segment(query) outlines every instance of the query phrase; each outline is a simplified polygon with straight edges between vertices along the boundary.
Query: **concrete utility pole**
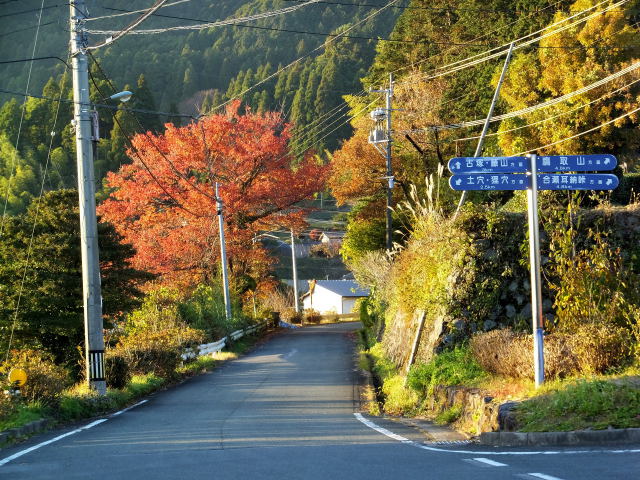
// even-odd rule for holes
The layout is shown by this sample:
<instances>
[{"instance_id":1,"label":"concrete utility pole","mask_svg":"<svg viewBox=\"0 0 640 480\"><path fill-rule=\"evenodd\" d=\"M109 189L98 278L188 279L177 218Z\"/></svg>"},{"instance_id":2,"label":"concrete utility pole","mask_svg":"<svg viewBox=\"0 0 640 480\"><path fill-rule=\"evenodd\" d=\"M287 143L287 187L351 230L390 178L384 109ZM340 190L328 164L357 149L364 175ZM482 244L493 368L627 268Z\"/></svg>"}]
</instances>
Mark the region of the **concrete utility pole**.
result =
<instances>
[{"instance_id":1,"label":"concrete utility pole","mask_svg":"<svg viewBox=\"0 0 640 480\"><path fill-rule=\"evenodd\" d=\"M76 139L78 182L81 240L82 272L85 336L86 377L90 387L102 395L106 394L106 384L104 364L104 348L101 285L99 263L98 241L92 144L92 118L89 95L88 61L85 49L87 44L84 24L86 17L84 0L70 0L70 31L74 104L74 116Z\"/></svg>"},{"instance_id":2,"label":"concrete utility pole","mask_svg":"<svg viewBox=\"0 0 640 480\"><path fill-rule=\"evenodd\" d=\"M300 311L299 304L297 283L298 281L297 272L297 268L295 252L295 245L294 234L293 229L290 230L291 236L291 250L292 260L293 280L294 302L294 306L296 313Z\"/></svg>"},{"instance_id":3,"label":"concrete utility pole","mask_svg":"<svg viewBox=\"0 0 640 480\"><path fill-rule=\"evenodd\" d=\"M386 206L386 248L389 252L392 248L392 211L393 203L392 192L394 185L394 178L392 170L392 154L391 150L392 146L392 107L393 87L393 74L389 74L389 88L378 90L369 90L372 92L385 93L386 99L385 110L377 109L372 112L372 118L377 122L381 120L383 116L386 120L386 137L383 142L375 138L369 140L379 152L383 154L386 160L386 173L385 178L388 183L386 195L387 199ZM384 153L377 147L377 143L383 143L387 144ZM375 132L379 131L376 128Z\"/></svg>"},{"instance_id":4,"label":"concrete utility pole","mask_svg":"<svg viewBox=\"0 0 640 480\"><path fill-rule=\"evenodd\" d=\"M224 230L223 205L222 201L219 195L219 183L215 182L215 192L217 207L217 212L219 223L219 232L221 255L221 262L223 282L223 288L225 307L225 312L227 321L230 321L232 317L229 288L228 271Z\"/></svg>"},{"instance_id":5,"label":"concrete utility pole","mask_svg":"<svg viewBox=\"0 0 640 480\"><path fill-rule=\"evenodd\" d=\"M393 75L392 72L389 76L389 87L386 91L387 129L386 158L386 177L388 181L387 194L386 217L386 232L387 236L386 241L386 247L387 251L391 251L392 247L392 210L393 202L392 193L394 185L394 180L391 161L392 134L392 109L393 83Z\"/></svg>"},{"instance_id":6,"label":"concrete utility pole","mask_svg":"<svg viewBox=\"0 0 640 480\"><path fill-rule=\"evenodd\" d=\"M490 107L474 154L474 157L480 157L482 153L486 136L494 110L496 104L499 97L499 95L511 58L514 46L511 42L503 67ZM456 218L467 197L467 191L463 191L453 218Z\"/></svg>"}]
</instances>

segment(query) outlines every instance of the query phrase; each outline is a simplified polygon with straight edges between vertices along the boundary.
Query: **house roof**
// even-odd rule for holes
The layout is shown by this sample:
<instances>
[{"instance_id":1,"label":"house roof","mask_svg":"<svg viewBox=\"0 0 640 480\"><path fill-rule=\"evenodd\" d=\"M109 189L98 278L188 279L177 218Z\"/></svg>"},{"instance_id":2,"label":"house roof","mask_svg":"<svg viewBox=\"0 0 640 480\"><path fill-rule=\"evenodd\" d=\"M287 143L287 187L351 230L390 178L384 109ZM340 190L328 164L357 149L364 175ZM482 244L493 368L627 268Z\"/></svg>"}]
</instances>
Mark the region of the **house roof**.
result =
<instances>
[{"instance_id":1,"label":"house roof","mask_svg":"<svg viewBox=\"0 0 640 480\"><path fill-rule=\"evenodd\" d=\"M363 297L369 295L369 289L365 289L361 287L353 280L318 280L316 286L316 287L322 287L343 297Z\"/></svg>"}]
</instances>

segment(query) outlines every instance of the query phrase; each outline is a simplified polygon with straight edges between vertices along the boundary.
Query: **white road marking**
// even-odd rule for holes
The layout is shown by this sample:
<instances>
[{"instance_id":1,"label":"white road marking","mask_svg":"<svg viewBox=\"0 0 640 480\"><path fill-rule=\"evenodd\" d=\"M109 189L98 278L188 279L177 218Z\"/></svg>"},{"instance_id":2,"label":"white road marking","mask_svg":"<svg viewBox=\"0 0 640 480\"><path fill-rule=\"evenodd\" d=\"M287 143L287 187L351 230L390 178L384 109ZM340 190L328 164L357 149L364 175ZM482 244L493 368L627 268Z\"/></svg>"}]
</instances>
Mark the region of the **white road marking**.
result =
<instances>
[{"instance_id":1,"label":"white road marking","mask_svg":"<svg viewBox=\"0 0 640 480\"><path fill-rule=\"evenodd\" d=\"M38 444L24 450L18 452L10 456L0 460L0 467L24 455L40 448L58 441L64 438L69 436L91 428L108 420L106 418L104 419L97 420L85 426L71 431L44 442Z\"/></svg>"},{"instance_id":2,"label":"white road marking","mask_svg":"<svg viewBox=\"0 0 640 480\"><path fill-rule=\"evenodd\" d=\"M296 354L298 350L295 348L288 353L283 357L288 360L289 359L294 355Z\"/></svg>"},{"instance_id":3,"label":"white road marking","mask_svg":"<svg viewBox=\"0 0 640 480\"><path fill-rule=\"evenodd\" d=\"M143 404L149 401L145 399L137 403L112 414L110 417L114 417L119 415L125 412Z\"/></svg>"},{"instance_id":4,"label":"white road marking","mask_svg":"<svg viewBox=\"0 0 640 480\"><path fill-rule=\"evenodd\" d=\"M62 439L80 432L89 429L106 421L110 418L117 416L149 401L145 399L131 406L114 413L107 418L96 420L82 427L63 434L44 442L38 444L16 453L10 456L0 460L0 467L26 454L45 446L56 442Z\"/></svg>"},{"instance_id":5,"label":"white road marking","mask_svg":"<svg viewBox=\"0 0 640 480\"><path fill-rule=\"evenodd\" d=\"M614 450L602 449L566 450L550 450L528 451L497 451L480 451L456 450L431 447L427 445L412 441L375 424L375 423L367 419L361 413L354 413L354 416L362 423L368 427L388 437L399 441L405 444L413 446L424 450L447 453L478 454L490 456L505 455L519 456L524 455L551 455L574 454L611 453L640 453L640 449L618 449Z\"/></svg>"},{"instance_id":6,"label":"white road marking","mask_svg":"<svg viewBox=\"0 0 640 480\"><path fill-rule=\"evenodd\" d=\"M556 477L555 477L541 473L529 473L526 475L544 480L563 480Z\"/></svg>"},{"instance_id":7,"label":"white road marking","mask_svg":"<svg viewBox=\"0 0 640 480\"><path fill-rule=\"evenodd\" d=\"M485 458L473 458L472 460L486 464L491 466L498 467L509 466L506 464L498 462Z\"/></svg>"}]
</instances>

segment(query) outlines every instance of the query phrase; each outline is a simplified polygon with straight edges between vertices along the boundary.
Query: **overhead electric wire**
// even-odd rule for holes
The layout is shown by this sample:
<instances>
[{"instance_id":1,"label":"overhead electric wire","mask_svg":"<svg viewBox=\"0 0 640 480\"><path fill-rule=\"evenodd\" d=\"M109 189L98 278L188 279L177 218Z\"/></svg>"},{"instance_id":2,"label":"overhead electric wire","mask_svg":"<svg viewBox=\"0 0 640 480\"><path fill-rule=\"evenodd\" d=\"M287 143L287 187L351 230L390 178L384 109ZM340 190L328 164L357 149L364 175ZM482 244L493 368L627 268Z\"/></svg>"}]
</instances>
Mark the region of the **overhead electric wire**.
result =
<instances>
[{"instance_id":1,"label":"overhead electric wire","mask_svg":"<svg viewBox=\"0 0 640 480\"><path fill-rule=\"evenodd\" d=\"M148 10L146 9L137 10L131 11L105 7L100 5L99 7L106 10L111 10L125 12L121 13L96 17L91 17L86 19L87 22L91 21L95 21L114 18L124 16L140 13L146 12ZM179 0L174 2L164 5L164 9L165 8L184 3L192 1L190 0ZM165 15L160 15L155 12L151 14L154 16L163 16Z\"/></svg>"},{"instance_id":2,"label":"overhead electric wire","mask_svg":"<svg viewBox=\"0 0 640 480\"><path fill-rule=\"evenodd\" d=\"M194 190L212 200L216 200L216 197L202 190L190 181L188 177L180 172L166 155L157 145L136 116L132 114L133 119L134 118L146 139L170 166L174 173L184 180ZM113 91L115 92L115 88L109 77L108 77L95 57L89 52L88 52L96 66ZM92 81L96 86L96 83L92 77Z\"/></svg>"},{"instance_id":3,"label":"overhead electric wire","mask_svg":"<svg viewBox=\"0 0 640 480\"><path fill-rule=\"evenodd\" d=\"M33 9L5 14L0 14L0 18L3 18L25 14L39 12L46 10L63 6L67 6L69 4L58 4L49 6L41 8Z\"/></svg>"},{"instance_id":4,"label":"overhead electric wire","mask_svg":"<svg viewBox=\"0 0 640 480\"><path fill-rule=\"evenodd\" d=\"M509 129L487 134L486 136L499 136L540 124L548 122L557 118L565 116L594 104L604 100L619 92L628 88L636 83L640 82L640 78L639 78L615 90L606 93L598 98L572 108L568 110L531 123ZM464 141L475 140L481 137L478 136L470 136L472 137L459 138L454 141Z\"/></svg>"},{"instance_id":5,"label":"overhead electric wire","mask_svg":"<svg viewBox=\"0 0 640 480\"><path fill-rule=\"evenodd\" d=\"M526 47L547 37L555 35L602 14L629 1L630 0L621 0L615 4L602 10L591 14L576 21L553 30L548 30L562 23L583 13L590 9L586 9L579 13L555 23L550 26L520 38L513 41L515 43L514 50L518 50ZM430 80L451 74L485 62L489 60L501 57L507 54L509 43L505 45L491 49L487 51L447 65L435 68L433 72L422 77L425 80ZM523 39L546 30L546 32L536 37L525 40ZM488 53L496 50L501 50L495 53Z\"/></svg>"},{"instance_id":6,"label":"overhead electric wire","mask_svg":"<svg viewBox=\"0 0 640 480\"><path fill-rule=\"evenodd\" d=\"M529 153L534 152L569 141L587 134L598 130L606 126L616 122L629 116L635 113L640 111L640 106L631 111L617 117L592 128L564 138L554 142L525 151L520 152L514 155L519 156Z\"/></svg>"},{"instance_id":7,"label":"overhead electric wire","mask_svg":"<svg viewBox=\"0 0 640 480\"><path fill-rule=\"evenodd\" d=\"M306 2L294 6L238 18L232 18L199 25L184 25L152 29L140 30L129 30L127 33L138 35L160 34L172 31L195 30L202 30L208 28L230 25L263 19L281 15L292 12L304 7L318 2L320 0L307 0ZM109 35L115 32L111 30L90 30L89 28L88 33L104 35Z\"/></svg>"},{"instance_id":8,"label":"overhead electric wire","mask_svg":"<svg viewBox=\"0 0 640 480\"><path fill-rule=\"evenodd\" d=\"M387 38L356 35L341 35L337 33L317 32L263 26L244 24L227 25L236 28L240 28L261 30L297 34L319 36L329 37L340 36L344 38L359 40L368 40L385 41L395 43L422 44L438 44L451 45L468 46L491 47L487 44L471 45L464 43L457 44L449 42L434 42L427 40L396 40ZM205 23L211 23L213 20L209 20L180 16L154 13L154 17L196 22ZM109 7L100 7L106 10L120 11L130 13L126 10Z\"/></svg>"},{"instance_id":9,"label":"overhead electric wire","mask_svg":"<svg viewBox=\"0 0 640 480\"><path fill-rule=\"evenodd\" d=\"M103 46L112 44L119 39L131 32L145 20L156 11L162 7L168 0L157 0L155 4L151 7L142 15L128 26L122 30L117 32L112 32L114 36L107 38L103 43L92 46L86 47L86 51L94 50L102 47Z\"/></svg>"},{"instance_id":10,"label":"overhead electric wire","mask_svg":"<svg viewBox=\"0 0 640 480\"><path fill-rule=\"evenodd\" d=\"M35 61L39 60L56 59L60 61L66 65L68 68L69 66L65 60L60 57L56 56L45 56L43 57L35 57L23 59L19 59L0 61L0 64L4 64L23 63Z\"/></svg>"},{"instance_id":11,"label":"overhead electric wire","mask_svg":"<svg viewBox=\"0 0 640 480\"><path fill-rule=\"evenodd\" d=\"M406 40L386 38L378 36L348 35L341 35L337 33L319 32L272 27L244 24L227 25L236 28L252 29L304 35L329 37L340 36L343 38L358 40L370 40L409 44L428 44L450 46L481 47L492 47L492 44L482 43L482 44L466 42L446 42L427 40ZM154 17L203 23L210 23L214 20L173 15L154 13ZM546 49L580 49L587 48L579 44L566 46L538 46L533 48ZM121 15L140 12L140 10L130 11L124 9L102 6L101 8L107 10L125 12ZM110 16L87 19L90 20L95 20L99 18L110 18ZM176 3L164 5L167 7ZM631 48L636 48L640 45L635 45ZM487 35L483 35L481 38Z\"/></svg>"},{"instance_id":12,"label":"overhead electric wire","mask_svg":"<svg viewBox=\"0 0 640 480\"><path fill-rule=\"evenodd\" d=\"M258 86L270 80L289 68L299 63L306 58L312 55L319 50L326 48L326 46L340 38L340 35L329 39L323 44L315 48L309 52L299 57L293 61L277 70L277 71L261 80L230 99L213 108L215 110L224 106L234 100L243 97L244 95ZM380 13L392 5L398 2L400 0L392 0L383 7L368 15L363 19L348 27L342 34L344 34L357 27Z\"/></svg>"},{"instance_id":13,"label":"overhead electric wire","mask_svg":"<svg viewBox=\"0 0 640 480\"><path fill-rule=\"evenodd\" d=\"M26 109L27 97L26 95L29 89L32 74L33 62L30 62L28 72L23 103L22 106L20 119L13 152L9 177L6 184L6 191L2 217L0 221L0 237L2 237L4 232L4 224L7 213L9 196L11 189L11 184L16 166L18 149ZM40 29L38 28L35 34L31 57L33 58L37 47ZM38 26L42 20L42 12L44 9L44 0L42 0L38 18Z\"/></svg>"},{"instance_id":14,"label":"overhead electric wire","mask_svg":"<svg viewBox=\"0 0 640 480\"><path fill-rule=\"evenodd\" d=\"M92 107L101 109L118 110L128 112L132 112L150 115L187 118L194 120L197 119L193 115L151 110L125 107L125 108L112 105L96 103L92 103ZM70 104L80 103L72 100L64 99L58 99L42 95L27 93L27 94L15 91L0 88L0 93L3 93L16 96L25 96L31 98L43 99L54 102L58 102Z\"/></svg>"},{"instance_id":15,"label":"overhead electric wire","mask_svg":"<svg viewBox=\"0 0 640 480\"><path fill-rule=\"evenodd\" d=\"M603 1L539 30L535 31L497 47L492 48L488 50L442 66L435 67L431 72L426 74L420 73L416 73L421 79L428 80L434 79L454 73L502 56L506 55L510 44L515 43L514 50L518 50L526 47L547 37L555 35L616 8L628 2L630 0L621 0L614 4L609 5L602 10L594 12L567 25L559 26L565 23L588 12L601 5L610 1L604 0ZM414 66L422 62L415 62ZM555 26L560 28L553 29ZM409 81L407 78L403 81ZM536 37L528 38L536 35Z\"/></svg>"},{"instance_id":16,"label":"overhead electric wire","mask_svg":"<svg viewBox=\"0 0 640 480\"><path fill-rule=\"evenodd\" d=\"M132 151L137 157L151 178L170 199L174 202L174 206L183 210L197 218L202 216L195 213L181 204L167 189L152 171L133 144L126 130L122 126L116 115L114 113L112 117L115 123L123 134L126 142ZM103 96L98 84L93 77L90 71L90 78L99 95Z\"/></svg>"},{"instance_id":17,"label":"overhead electric wire","mask_svg":"<svg viewBox=\"0 0 640 480\"><path fill-rule=\"evenodd\" d=\"M568 100L576 96L587 92L612 81L620 77L640 68L640 60L610 75L590 84L561 96L550 99L532 106L495 116L488 120L492 123L510 118L522 116L540 109L548 107ZM477 119L475 120L462 122L442 125L435 125L413 130L408 132L421 132L427 130L443 130L463 128L482 125L487 119Z\"/></svg>"},{"instance_id":18,"label":"overhead electric wire","mask_svg":"<svg viewBox=\"0 0 640 480\"><path fill-rule=\"evenodd\" d=\"M36 25L19 29L7 32L0 34L0 37L3 37L17 33L43 27L57 23L52 21L52 22L43 23L42 25Z\"/></svg>"},{"instance_id":19,"label":"overhead electric wire","mask_svg":"<svg viewBox=\"0 0 640 480\"><path fill-rule=\"evenodd\" d=\"M477 89L476 89L471 92L466 93L453 99L450 99L440 103L436 108L442 108L442 105L455 101L468 98L481 92ZM626 25L621 29L616 31L606 37L601 37L600 40L604 38L608 38L622 31L622 30L628 26ZM640 23L640 22L637 22L633 24L632 23L631 27L637 27ZM416 130L406 132L409 133L415 133L420 131L420 129L414 129ZM591 48L592 44L588 46L585 46L585 48ZM470 138L480 138L478 137L467 137ZM634 47L640 47L639 45ZM489 134L490 137L493 134ZM627 73L627 71L622 74Z\"/></svg>"},{"instance_id":20,"label":"overhead electric wire","mask_svg":"<svg viewBox=\"0 0 640 480\"><path fill-rule=\"evenodd\" d=\"M42 173L42 177L39 194L33 205L35 204L35 215L27 248L27 252L19 288L18 295L14 311L12 324L5 359L5 365L8 359L15 331L15 327L23 293L32 250L36 226L40 215L40 207L41 201L44 191L44 187L50 162L54 136L55 136L57 123L59 115L61 101L58 101L54 116L45 165ZM62 74L58 100L62 98L66 76ZM68 63L64 62L68 67Z\"/></svg>"}]
</instances>

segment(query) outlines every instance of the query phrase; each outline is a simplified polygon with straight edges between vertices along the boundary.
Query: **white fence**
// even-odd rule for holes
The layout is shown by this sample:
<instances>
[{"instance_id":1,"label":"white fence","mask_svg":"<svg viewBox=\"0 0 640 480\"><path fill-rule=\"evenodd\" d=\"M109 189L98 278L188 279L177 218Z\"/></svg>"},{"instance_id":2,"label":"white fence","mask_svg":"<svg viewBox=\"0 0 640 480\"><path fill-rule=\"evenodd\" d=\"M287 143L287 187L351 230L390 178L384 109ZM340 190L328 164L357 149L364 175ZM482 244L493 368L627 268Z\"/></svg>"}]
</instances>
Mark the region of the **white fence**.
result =
<instances>
[{"instance_id":1,"label":"white fence","mask_svg":"<svg viewBox=\"0 0 640 480\"><path fill-rule=\"evenodd\" d=\"M266 327L269 322L265 321L264 322L242 329L237 330L224 337L218 341L206 344L202 344L195 348L194 348L187 351L182 355L183 361L191 358L195 358L199 356L210 355L220 351L226 346L229 339L233 341L240 339L244 336L255 332Z\"/></svg>"}]
</instances>

